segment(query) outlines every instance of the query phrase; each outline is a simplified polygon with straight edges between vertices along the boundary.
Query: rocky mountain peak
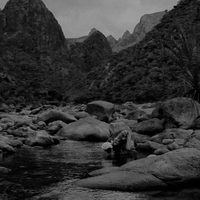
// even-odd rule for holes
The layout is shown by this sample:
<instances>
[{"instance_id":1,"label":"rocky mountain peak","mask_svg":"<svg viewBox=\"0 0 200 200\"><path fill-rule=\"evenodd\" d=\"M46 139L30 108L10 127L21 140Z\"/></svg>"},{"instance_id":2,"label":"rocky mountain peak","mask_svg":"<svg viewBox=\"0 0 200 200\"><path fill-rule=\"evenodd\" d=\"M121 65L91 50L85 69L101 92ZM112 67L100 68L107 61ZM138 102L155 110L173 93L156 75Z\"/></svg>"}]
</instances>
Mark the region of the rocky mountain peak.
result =
<instances>
[{"instance_id":1,"label":"rocky mountain peak","mask_svg":"<svg viewBox=\"0 0 200 200\"><path fill-rule=\"evenodd\" d=\"M6 25L3 31L11 37L15 37L16 40L19 39L19 34L21 39L24 38L28 39L30 44L34 44L38 51L39 50L47 48L55 48L59 47L64 44L65 38L61 28L57 21L53 15L41 0L10 0L8 2L3 10L4 16L5 14Z\"/></svg>"},{"instance_id":2,"label":"rocky mountain peak","mask_svg":"<svg viewBox=\"0 0 200 200\"><path fill-rule=\"evenodd\" d=\"M88 36L88 37L83 43L85 49L87 49L87 51L85 53L87 69L87 71L94 67L99 66L99 65L102 61L103 60L107 59L112 53L112 50L108 41L106 37L100 31L96 31L94 32Z\"/></svg>"},{"instance_id":3,"label":"rocky mountain peak","mask_svg":"<svg viewBox=\"0 0 200 200\"><path fill-rule=\"evenodd\" d=\"M110 34L107 38L108 41L111 47L111 48L115 46L117 44L117 40L111 35Z\"/></svg>"},{"instance_id":4,"label":"rocky mountain peak","mask_svg":"<svg viewBox=\"0 0 200 200\"><path fill-rule=\"evenodd\" d=\"M123 40L131 36L131 35L130 31L126 30L121 39Z\"/></svg>"},{"instance_id":5,"label":"rocky mountain peak","mask_svg":"<svg viewBox=\"0 0 200 200\"><path fill-rule=\"evenodd\" d=\"M153 29L156 25L160 23L161 20L166 13L166 11L163 11L159 12L150 14L146 14L141 17L140 21L136 26L132 34L127 30L123 35L122 38L119 39L115 46L112 48L114 52L118 52L129 47L134 45L139 42L145 37L147 33Z\"/></svg>"},{"instance_id":6,"label":"rocky mountain peak","mask_svg":"<svg viewBox=\"0 0 200 200\"><path fill-rule=\"evenodd\" d=\"M88 36L89 36L98 31L96 28L92 28L89 33Z\"/></svg>"}]
</instances>

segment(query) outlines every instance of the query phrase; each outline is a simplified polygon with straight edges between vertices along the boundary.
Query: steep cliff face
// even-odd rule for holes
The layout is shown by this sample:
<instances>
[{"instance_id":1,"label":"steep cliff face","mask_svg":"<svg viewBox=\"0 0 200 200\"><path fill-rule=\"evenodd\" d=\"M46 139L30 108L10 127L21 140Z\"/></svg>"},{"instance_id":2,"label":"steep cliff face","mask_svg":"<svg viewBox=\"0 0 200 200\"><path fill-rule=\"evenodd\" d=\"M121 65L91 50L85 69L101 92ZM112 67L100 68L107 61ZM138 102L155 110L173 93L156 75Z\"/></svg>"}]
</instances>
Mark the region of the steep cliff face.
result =
<instances>
[{"instance_id":1,"label":"steep cliff face","mask_svg":"<svg viewBox=\"0 0 200 200\"><path fill-rule=\"evenodd\" d=\"M67 79L67 73L66 71L68 67L67 54L67 50L65 50L65 38L61 28L57 21L41 0L9 0L5 7L0 13L0 28L2 39L0 43L0 73L13 79L16 83L10 82L9 84L3 80L0 85L0 94L3 99L8 102L10 100L16 102L32 101L35 99L48 98L48 92L53 90L62 93L66 84L63 80Z\"/></svg>"},{"instance_id":2,"label":"steep cliff face","mask_svg":"<svg viewBox=\"0 0 200 200\"><path fill-rule=\"evenodd\" d=\"M145 37L147 33L151 31L155 26L161 22L161 20L166 13L166 11L162 11L164 12L159 12L151 14L147 14L143 16L142 17L139 23L140 24L137 24L134 30L133 34L136 41L137 42L141 41Z\"/></svg>"},{"instance_id":3,"label":"steep cliff face","mask_svg":"<svg viewBox=\"0 0 200 200\"><path fill-rule=\"evenodd\" d=\"M59 47L64 44L65 40L62 30L56 19L55 19L53 15L47 8L44 3L40 0L10 0L6 5L3 11L4 16L5 14L5 19L6 23L4 28L4 32L8 35L7 40L20 40L19 45L28 47L30 51L31 50L43 51L49 49L55 49Z\"/></svg>"},{"instance_id":4,"label":"steep cliff face","mask_svg":"<svg viewBox=\"0 0 200 200\"><path fill-rule=\"evenodd\" d=\"M56 19L41 0L9 0L5 7L0 13L0 74L3 77L9 77L9 82L5 79L0 79L0 100L8 103L31 102L37 101L42 102L58 100L66 100L73 95L79 94L87 90L90 79L88 75L93 69L98 69L101 65L111 54L111 49L105 36L98 31L93 29L91 33L83 39L81 43L73 42L69 43L65 38L61 28Z\"/></svg>"},{"instance_id":5,"label":"steep cliff face","mask_svg":"<svg viewBox=\"0 0 200 200\"><path fill-rule=\"evenodd\" d=\"M147 15L142 16L140 21L136 26L132 34L128 31L127 31L123 34L122 38L120 38L115 46L113 46L113 50L114 52L118 52L129 47L134 45L139 42L145 37L147 33L153 29L156 25L160 23L161 20L166 13L164 10L163 12L159 12L150 14L145 14Z\"/></svg>"},{"instance_id":6,"label":"steep cliff face","mask_svg":"<svg viewBox=\"0 0 200 200\"><path fill-rule=\"evenodd\" d=\"M183 72L180 68L166 52L163 46L163 42L169 44L173 45L171 38L173 37L177 38L177 23L186 34L194 32L190 30L196 30L196 33L199 33L200 27L200 0L186 0L182 1L170 11L166 13L159 24L153 28L150 32L146 34L145 38L136 45L120 52L112 57L104 67L104 70L99 75L91 90L91 93L99 95L99 91L101 91L101 98L117 102L132 101L143 102L154 101L184 95L188 88L182 89L185 84L183 78Z\"/></svg>"}]
</instances>

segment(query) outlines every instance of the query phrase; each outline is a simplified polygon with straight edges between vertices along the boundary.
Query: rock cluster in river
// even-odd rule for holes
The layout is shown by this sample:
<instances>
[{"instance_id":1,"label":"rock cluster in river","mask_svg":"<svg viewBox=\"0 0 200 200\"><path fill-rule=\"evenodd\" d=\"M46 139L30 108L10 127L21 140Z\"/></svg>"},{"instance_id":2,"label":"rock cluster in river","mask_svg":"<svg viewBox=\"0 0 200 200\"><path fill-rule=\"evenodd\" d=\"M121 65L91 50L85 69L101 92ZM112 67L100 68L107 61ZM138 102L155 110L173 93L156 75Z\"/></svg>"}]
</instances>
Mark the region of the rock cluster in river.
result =
<instances>
[{"instance_id":1,"label":"rock cluster in river","mask_svg":"<svg viewBox=\"0 0 200 200\"><path fill-rule=\"evenodd\" d=\"M101 177L96 180L100 180L99 185L94 182L94 188L129 190L130 184L137 184L132 189L152 189L144 185L141 187L145 180L155 186L169 186L166 183L166 177L160 181L160 177L155 179L154 174L148 167L149 163L157 163L156 167L160 166L163 170L175 164L175 157L179 156L184 170L191 161L191 167L194 167L195 173L199 176L196 163L192 163L192 159L199 156L200 144L199 116L200 110L200 104L188 98L176 98L162 102L144 104L140 105L130 102L120 105L115 105L111 103L103 101L97 101L91 102L86 105L70 105L58 107L54 106L46 105L38 107L29 106L22 109L18 109L2 104L0 116L0 146L1 156L16 152L17 148L29 146L33 148L37 146L46 148L57 144L62 140L71 140L97 142L113 141L113 150L117 145L124 150L129 152L134 151L147 153L149 157L137 161L133 161L133 166L137 165L135 162L147 167L146 172L136 171L128 173L129 169L125 167L117 168L119 175L116 180L113 174L109 175L105 175L105 181L101 182ZM121 188L117 186L113 187L115 181L119 180L123 181L128 175L135 177L139 173L143 173L137 180L140 182L132 182L123 183L128 187ZM91 187L94 179L89 179L88 181L79 183L84 186ZM113 173L112 169L106 169L93 174ZM181 179L188 181L193 180L190 174L186 177L181 175ZM111 177L112 184L105 186L107 177ZM179 173L178 165L173 169L175 171L175 180ZM120 146L121 140L125 140L125 146ZM10 172L3 169L1 170L4 172ZM159 170L154 172L161 174ZM187 157L184 156L187 151ZM174 175L169 173L170 177ZM171 178L168 183L171 183Z\"/></svg>"}]
</instances>

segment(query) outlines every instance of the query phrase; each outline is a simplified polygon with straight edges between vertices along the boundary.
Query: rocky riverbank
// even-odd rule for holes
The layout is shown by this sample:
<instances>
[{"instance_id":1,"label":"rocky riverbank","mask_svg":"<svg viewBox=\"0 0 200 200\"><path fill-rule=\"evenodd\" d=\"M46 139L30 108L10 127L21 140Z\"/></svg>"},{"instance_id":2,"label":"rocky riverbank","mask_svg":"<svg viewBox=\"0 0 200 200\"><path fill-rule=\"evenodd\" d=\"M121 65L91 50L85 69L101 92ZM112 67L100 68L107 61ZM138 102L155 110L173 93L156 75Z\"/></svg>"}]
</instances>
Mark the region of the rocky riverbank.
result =
<instances>
[{"instance_id":1,"label":"rocky riverbank","mask_svg":"<svg viewBox=\"0 0 200 200\"><path fill-rule=\"evenodd\" d=\"M200 105L191 99L187 98L175 98L164 102L152 103L137 105L131 102L128 102L122 105L115 105L111 103L103 101L98 101L92 102L86 105L70 105L59 107L46 105L35 108L29 106L19 110L2 104L0 118L0 142L1 158L9 154L16 153L17 149L23 146L28 146L34 148L37 146L44 148L59 144L60 140L69 140L99 142L106 142L111 144L110 151L118 154L121 156L129 156L132 160L136 159L130 156L133 151L136 156L140 152L144 152L148 157L133 161L121 167L109 168L96 171L89 174L96 177L80 181L77 184L84 187L104 189L110 189L128 191L160 189L176 185L183 185L194 182L200 178L199 159L200 161L200 126L199 122L200 110ZM0 174L9 173L11 170L1 167Z\"/></svg>"}]
</instances>

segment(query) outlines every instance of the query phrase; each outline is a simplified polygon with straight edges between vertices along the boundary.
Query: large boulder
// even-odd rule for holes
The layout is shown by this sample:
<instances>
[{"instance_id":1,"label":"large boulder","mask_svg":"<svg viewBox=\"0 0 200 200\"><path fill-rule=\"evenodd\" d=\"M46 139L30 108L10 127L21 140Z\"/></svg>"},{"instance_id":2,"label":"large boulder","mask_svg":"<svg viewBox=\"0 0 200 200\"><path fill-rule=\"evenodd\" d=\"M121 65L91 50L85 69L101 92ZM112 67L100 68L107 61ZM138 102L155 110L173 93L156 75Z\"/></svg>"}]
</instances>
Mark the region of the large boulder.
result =
<instances>
[{"instance_id":1,"label":"large boulder","mask_svg":"<svg viewBox=\"0 0 200 200\"><path fill-rule=\"evenodd\" d=\"M160 120L156 118L152 119L150 119L139 123L134 125L136 126L131 128L133 129L132 130L140 134L149 135L154 135L163 131L164 129L164 125L163 127L164 121L165 120Z\"/></svg>"},{"instance_id":2,"label":"large boulder","mask_svg":"<svg viewBox=\"0 0 200 200\"><path fill-rule=\"evenodd\" d=\"M159 105L155 111L154 110L153 116L166 119L178 127L184 128L185 129L189 128L193 125L193 121L200 115L200 104L197 102L189 98L175 98L164 102Z\"/></svg>"},{"instance_id":3,"label":"large boulder","mask_svg":"<svg viewBox=\"0 0 200 200\"><path fill-rule=\"evenodd\" d=\"M67 113L62 112L57 110L49 110L51 111L47 111L43 113L39 116L38 117L37 121L43 121L47 124L48 124L55 121L62 121L66 123L70 123L78 120L74 117L74 116Z\"/></svg>"},{"instance_id":4,"label":"large boulder","mask_svg":"<svg viewBox=\"0 0 200 200\"><path fill-rule=\"evenodd\" d=\"M66 125L58 132L58 136L60 136L66 139L74 140L79 141L95 141L99 142L101 141L105 141L109 138L110 134L109 128L109 124L106 123L98 120L91 117L87 118L81 119L68 125Z\"/></svg>"},{"instance_id":5,"label":"large boulder","mask_svg":"<svg viewBox=\"0 0 200 200\"><path fill-rule=\"evenodd\" d=\"M169 186L180 186L187 183L191 184L192 182L200 179L200 151L196 149L190 148L176 150L159 156L150 157L130 162L117 169L112 172L108 170L104 171L105 174L83 180L77 182L77 185L84 187L95 189L106 189L110 190L131 191L131 192L153 190L161 189L165 188ZM100 170L98 173L101 174Z\"/></svg>"},{"instance_id":6,"label":"large boulder","mask_svg":"<svg viewBox=\"0 0 200 200\"><path fill-rule=\"evenodd\" d=\"M112 116L112 115L114 112L115 108L114 104L110 103L111 102L101 101L94 101L88 104L86 109L89 114L97 116L98 119L102 121L106 121L107 122L111 120Z\"/></svg>"}]
</instances>

